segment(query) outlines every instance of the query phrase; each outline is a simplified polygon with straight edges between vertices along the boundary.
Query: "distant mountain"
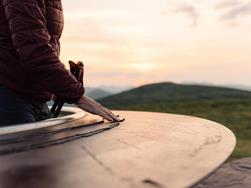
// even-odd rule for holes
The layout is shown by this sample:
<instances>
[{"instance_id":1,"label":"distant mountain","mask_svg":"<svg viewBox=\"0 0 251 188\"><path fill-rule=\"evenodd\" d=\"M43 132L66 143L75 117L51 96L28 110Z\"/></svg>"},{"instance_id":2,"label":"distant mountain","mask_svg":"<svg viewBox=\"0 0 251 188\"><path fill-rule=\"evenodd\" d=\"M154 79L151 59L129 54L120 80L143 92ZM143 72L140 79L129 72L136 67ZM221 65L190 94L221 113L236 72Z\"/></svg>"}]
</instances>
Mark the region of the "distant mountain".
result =
<instances>
[{"instance_id":1,"label":"distant mountain","mask_svg":"<svg viewBox=\"0 0 251 188\"><path fill-rule=\"evenodd\" d=\"M208 86L221 87L225 87L229 88L238 89L242 90L251 91L251 85L247 85L235 84L226 84L224 85L214 84L206 82L184 82L181 84L188 85L201 85Z\"/></svg>"},{"instance_id":2,"label":"distant mountain","mask_svg":"<svg viewBox=\"0 0 251 188\"><path fill-rule=\"evenodd\" d=\"M198 85L178 84L167 82L163 82L165 83L161 83L146 85L127 91L123 92L119 94L107 97L99 100L103 105L110 107L118 107L140 105L144 105L150 103L168 103L176 101L180 102L185 101L213 100L225 100L232 99L230 100L245 99L251 99L251 92L242 90L228 88L226 87L221 87Z\"/></svg>"},{"instance_id":3,"label":"distant mountain","mask_svg":"<svg viewBox=\"0 0 251 188\"><path fill-rule=\"evenodd\" d=\"M234 84L230 85L225 85L225 87L233 88L238 89L244 90L251 91L251 86L245 85L237 85Z\"/></svg>"},{"instance_id":4,"label":"distant mountain","mask_svg":"<svg viewBox=\"0 0 251 188\"><path fill-rule=\"evenodd\" d=\"M123 86L125 85L117 86L102 85L98 87L96 88L98 88L113 94L115 94L125 91L129 90L133 88L132 86Z\"/></svg>"},{"instance_id":5,"label":"distant mountain","mask_svg":"<svg viewBox=\"0 0 251 188\"><path fill-rule=\"evenodd\" d=\"M106 97L111 95L113 94L109 92L101 89L93 88L88 88L87 86L85 94L90 97L94 99L98 99Z\"/></svg>"},{"instance_id":6,"label":"distant mountain","mask_svg":"<svg viewBox=\"0 0 251 188\"><path fill-rule=\"evenodd\" d=\"M94 99L98 99L102 98L116 94L117 94L124 91L131 89L133 87L127 86L109 86L105 85L107 86L91 87L86 87L85 90L85 94L90 97Z\"/></svg>"}]
</instances>

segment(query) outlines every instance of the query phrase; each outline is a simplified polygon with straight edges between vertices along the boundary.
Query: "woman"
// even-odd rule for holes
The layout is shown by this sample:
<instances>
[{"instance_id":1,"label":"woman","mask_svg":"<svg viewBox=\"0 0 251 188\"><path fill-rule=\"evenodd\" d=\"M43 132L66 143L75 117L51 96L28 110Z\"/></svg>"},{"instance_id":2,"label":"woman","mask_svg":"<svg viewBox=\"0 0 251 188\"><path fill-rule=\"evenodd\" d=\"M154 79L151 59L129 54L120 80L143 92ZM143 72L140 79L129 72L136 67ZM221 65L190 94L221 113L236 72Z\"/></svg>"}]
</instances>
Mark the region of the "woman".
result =
<instances>
[{"instance_id":1,"label":"woman","mask_svg":"<svg viewBox=\"0 0 251 188\"><path fill-rule=\"evenodd\" d=\"M59 41L63 28L63 13L61 0L0 0L0 93L0 126L7 125L33 122L50 118L51 114L46 103L55 95L66 102L76 104L85 111L98 115L110 121L119 121L119 119L109 110L100 105L100 104L84 95L84 88L65 68L59 59L60 47Z\"/></svg>"}]
</instances>

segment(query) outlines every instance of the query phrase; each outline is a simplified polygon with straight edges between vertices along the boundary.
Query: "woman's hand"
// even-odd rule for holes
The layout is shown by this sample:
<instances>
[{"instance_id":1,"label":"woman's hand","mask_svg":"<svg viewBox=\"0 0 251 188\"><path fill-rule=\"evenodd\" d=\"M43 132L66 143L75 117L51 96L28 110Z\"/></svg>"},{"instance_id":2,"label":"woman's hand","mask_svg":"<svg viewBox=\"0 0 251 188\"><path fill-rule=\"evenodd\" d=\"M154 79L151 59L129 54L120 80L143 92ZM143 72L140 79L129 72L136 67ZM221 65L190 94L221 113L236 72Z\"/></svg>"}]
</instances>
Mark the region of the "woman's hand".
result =
<instances>
[{"instance_id":1,"label":"woman's hand","mask_svg":"<svg viewBox=\"0 0 251 188\"><path fill-rule=\"evenodd\" d=\"M104 107L99 103L92 99L87 96L83 95L76 104L78 107L87 112L91 113L95 115L98 115L102 117L111 122L119 122L120 120L117 116L113 114L110 110Z\"/></svg>"}]
</instances>

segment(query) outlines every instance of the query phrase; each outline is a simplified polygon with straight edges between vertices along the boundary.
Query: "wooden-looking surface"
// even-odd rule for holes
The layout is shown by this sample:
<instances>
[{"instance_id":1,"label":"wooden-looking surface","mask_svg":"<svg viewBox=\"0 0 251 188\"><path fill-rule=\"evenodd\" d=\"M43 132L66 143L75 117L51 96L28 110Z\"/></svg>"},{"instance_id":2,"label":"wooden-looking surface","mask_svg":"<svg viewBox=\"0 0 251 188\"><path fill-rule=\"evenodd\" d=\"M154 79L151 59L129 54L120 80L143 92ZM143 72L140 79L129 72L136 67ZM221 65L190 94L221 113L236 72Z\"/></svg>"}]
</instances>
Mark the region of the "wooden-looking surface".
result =
<instances>
[{"instance_id":1,"label":"wooden-looking surface","mask_svg":"<svg viewBox=\"0 0 251 188\"><path fill-rule=\"evenodd\" d=\"M173 188L178 187L188 187L199 181L213 171L227 159L232 152L235 146L235 137L228 129L221 125L211 121L192 117L176 115L157 113L122 111L116 111L114 112L127 120L112 129L90 137L83 138L57 145L29 151L4 155L0 155L0 187L5 188L116 188L124 188L133 187L137 188L146 187L154 188L169 187ZM75 130L71 130L61 133L60 137L70 134L78 134L100 128L107 127L109 123L104 123ZM69 123L69 126L75 126L89 123L91 121L100 121L99 117L88 114L86 117ZM35 137L33 140L24 142L23 144L31 144L28 142L38 142ZM0 150L7 145L2 144ZM40 142L43 138L38 138Z\"/></svg>"}]
</instances>

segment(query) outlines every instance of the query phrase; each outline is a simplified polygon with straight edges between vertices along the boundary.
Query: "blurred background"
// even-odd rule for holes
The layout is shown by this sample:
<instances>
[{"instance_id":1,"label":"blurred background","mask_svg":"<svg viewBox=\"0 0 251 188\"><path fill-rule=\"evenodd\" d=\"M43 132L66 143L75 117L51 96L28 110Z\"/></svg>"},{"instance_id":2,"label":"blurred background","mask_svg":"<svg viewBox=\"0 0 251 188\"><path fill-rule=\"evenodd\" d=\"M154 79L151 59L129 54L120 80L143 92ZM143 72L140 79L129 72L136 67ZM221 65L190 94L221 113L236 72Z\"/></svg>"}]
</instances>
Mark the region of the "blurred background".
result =
<instances>
[{"instance_id":1,"label":"blurred background","mask_svg":"<svg viewBox=\"0 0 251 188\"><path fill-rule=\"evenodd\" d=\"M251 78L250 74L251 66L251 35L251 0L192 0L188 1L180 0L108 0L104 1L98 0L74 0L74 4L70 1L63 1L65 20L65 27L61 42L61 60L67 65L69 59L76 61L81 60L85 63L85 76L84 81L87 94L112 109L123 109L153 111L184 114L196 116L214 120L227 126L237 135L238 145L231 158L237 158L251 156Z\"/></svg>"}]
</instances>

